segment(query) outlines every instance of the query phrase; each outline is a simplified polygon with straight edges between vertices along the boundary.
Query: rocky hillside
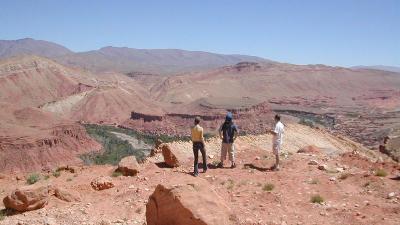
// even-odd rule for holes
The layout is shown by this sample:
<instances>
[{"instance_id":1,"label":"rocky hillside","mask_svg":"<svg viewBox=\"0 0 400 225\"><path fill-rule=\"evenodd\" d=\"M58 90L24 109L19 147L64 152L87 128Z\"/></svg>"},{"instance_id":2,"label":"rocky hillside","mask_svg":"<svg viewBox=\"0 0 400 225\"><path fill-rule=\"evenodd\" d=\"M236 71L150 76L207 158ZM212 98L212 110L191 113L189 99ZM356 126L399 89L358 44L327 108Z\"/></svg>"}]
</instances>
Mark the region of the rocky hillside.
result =
<instances>
[{"instance_id":1,"label":"rocky hillside","mask_svg":"<svg viewBox=\"0 0 400 225\"><path fill-rule=\"evenodd\" d=\"M19 212L8 209L1 211L0 224L55 224L59 225L74 224L194 224L221 225L320 224L399 224L400 199L399 166L383 155L366 150L361 146L345 138L339 138L331 135L325 131L295 124L287 124L282 154L282 169L274 173L270 168L274 161L270 148L271 135L245 136L238 138L236 145L237 168L230 169L226 163L225 168L217 168L220 141L212 138L206 143L208 155L209 170L196 178L192 177L192 156L190 142L177 142L161 145L154 151L155 155L140 164L128 158L118 166L63 167L56 173L43 173L34 175L39 180L35 183L32 174L0 175L1 196L4 200L0 208L16 208ZM32 200L24 204L17 202L29 195ZM178 166L171 169L167 164ZM36 184L29 186L27 180Z\"/></svg>"},{"instance_id":2,"label":"rocky hillside","mask_svg":"<svg viewBox=\"0 0 400 225\"><path fill-rule=\"evenodd\" d=\"M0 115L0 172L10 173L48 170L64 164L78 164L82 161L77 157L81 154L93 151L97 151L101 149L100 145L88 136L84 128L80 125L73 121L56 116L52 114L33 107L19 108L7 103L0 103L1 108Z\"/></svg>"}]
</instances>

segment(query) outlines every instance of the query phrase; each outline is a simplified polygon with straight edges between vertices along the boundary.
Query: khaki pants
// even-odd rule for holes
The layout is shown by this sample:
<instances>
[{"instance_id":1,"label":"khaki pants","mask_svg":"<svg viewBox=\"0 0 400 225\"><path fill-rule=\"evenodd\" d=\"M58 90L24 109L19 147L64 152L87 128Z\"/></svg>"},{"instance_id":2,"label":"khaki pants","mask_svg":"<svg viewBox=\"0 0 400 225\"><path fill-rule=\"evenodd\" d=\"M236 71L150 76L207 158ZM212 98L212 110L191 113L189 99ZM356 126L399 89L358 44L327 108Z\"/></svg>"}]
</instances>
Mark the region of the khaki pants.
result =
<instances>
[{"instance_id":1,"label":"khaki pants","mask_svg":"<svg viewBox=\"0 0 400 225\"><path fill-rule=\"evenodd\" d=\"M221 150L221 162L225 160L226 160L226 156L229 151L229 160L233 162L234 162L234 147L233 143L222 143Z\"/></svg>"}]
</instances>

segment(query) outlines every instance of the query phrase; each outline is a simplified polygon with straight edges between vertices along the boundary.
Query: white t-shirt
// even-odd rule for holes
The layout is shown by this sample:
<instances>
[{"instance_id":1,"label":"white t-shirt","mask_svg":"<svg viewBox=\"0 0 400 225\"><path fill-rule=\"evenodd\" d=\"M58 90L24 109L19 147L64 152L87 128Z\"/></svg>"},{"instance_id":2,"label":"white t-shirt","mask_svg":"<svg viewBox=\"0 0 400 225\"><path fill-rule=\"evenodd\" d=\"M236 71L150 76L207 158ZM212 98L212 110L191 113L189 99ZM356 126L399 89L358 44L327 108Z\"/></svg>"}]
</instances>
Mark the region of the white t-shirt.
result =
<instances>
[{"instance_id":1,"label":"white t-shirt","mask_svg":"<svg viewBox=\"0 0 400 225\"><path fill-rule=\"evenodd\" d=\"M278 144L280 145L282 144L284 129L284 125L279 121L275 124L274 131L276 134L275 136L274 134L273 142L274 144Z\"/></svg>"}]
</instances>

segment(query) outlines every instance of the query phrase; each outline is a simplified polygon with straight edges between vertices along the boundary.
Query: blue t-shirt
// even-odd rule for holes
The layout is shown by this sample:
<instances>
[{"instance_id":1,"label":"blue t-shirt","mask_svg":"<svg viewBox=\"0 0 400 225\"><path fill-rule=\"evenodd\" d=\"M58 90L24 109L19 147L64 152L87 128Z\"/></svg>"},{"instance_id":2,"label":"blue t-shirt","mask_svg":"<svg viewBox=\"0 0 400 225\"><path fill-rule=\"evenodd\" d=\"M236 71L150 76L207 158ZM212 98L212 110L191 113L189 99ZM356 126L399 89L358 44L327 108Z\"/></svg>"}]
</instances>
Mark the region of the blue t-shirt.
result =
<instances>
[{"instance_id":1,"label":"blue t-shirt","mask_svg":"<svg viewBox=\"0 0 400 225\"><path fill-rule=\"evenodd\" d=\"M223 143L232 143L235 141L233 140L235 132L238 132L237 126L232 122L225 122L221 125L220 130L221 132L222 130L223 138Z\"/></svg>"}]
</instances>

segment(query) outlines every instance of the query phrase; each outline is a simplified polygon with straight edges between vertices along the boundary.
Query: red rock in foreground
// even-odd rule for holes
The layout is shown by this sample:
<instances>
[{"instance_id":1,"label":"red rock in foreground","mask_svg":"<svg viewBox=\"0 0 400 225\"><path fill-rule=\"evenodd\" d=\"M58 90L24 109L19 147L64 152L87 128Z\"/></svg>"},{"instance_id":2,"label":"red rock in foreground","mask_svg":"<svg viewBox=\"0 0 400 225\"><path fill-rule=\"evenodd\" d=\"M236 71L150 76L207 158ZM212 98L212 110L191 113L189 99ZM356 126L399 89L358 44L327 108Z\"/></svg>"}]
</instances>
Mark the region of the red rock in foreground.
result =
<instances>
[{"instance_id":1,"label":"red rock in foreground","mask_svg":"<svg viewBox=\"0 0 400 225\"><path fill-rule=\"evenodd\" d=\"M222 198L212 189L207 181L200 179L187 179L183 185L174 185L168 186L160 183L156 188L154 192L149 198L149 200L146 206L146 219L148 225L226 225L231 224L230 219L231 212Z\"/></svg>"},{"instance_id":2,"label":"red rock in foreground","mask_svg":"<svg viewBox=\"0 0 400 225\"><path fill-rule=\"evenodd\" d=\"M3 200L3 201L5 208L9 209L13 209L17 211L22 212L34 210L42 208L48 203L49 192L49 188L47 187L40 187L33 189L29 187L30 188L19 189L15 190L11 195L6 196Z\"/></svg>"}]
</instances>

